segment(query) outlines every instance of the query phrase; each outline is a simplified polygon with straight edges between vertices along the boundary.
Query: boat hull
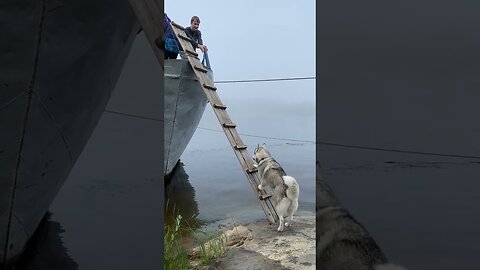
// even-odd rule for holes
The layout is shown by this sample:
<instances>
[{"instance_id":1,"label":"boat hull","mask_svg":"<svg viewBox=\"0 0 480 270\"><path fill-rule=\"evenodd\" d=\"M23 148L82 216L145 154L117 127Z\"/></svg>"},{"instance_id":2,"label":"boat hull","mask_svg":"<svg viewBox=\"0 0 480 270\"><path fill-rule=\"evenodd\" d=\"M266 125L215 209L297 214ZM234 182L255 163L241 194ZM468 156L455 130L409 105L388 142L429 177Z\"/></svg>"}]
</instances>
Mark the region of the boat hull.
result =
<instances>
[{"instance_id":1,"label":"boat hull","mask_svg":"<svg viewBox=\"0 0 480 270\"><path fill-rule=\"evenodd\" d=\"M188 144L198 126L204 112L207 103L207 99L199 82L196 78L196 76L188 61L180 59L165 60L164 65L164 122L164 175L167 176L171 173ZM213 81L213 73L209 69L208 75Z\"/></svg>"},{"instance_id":2,"label":"boat hull","mask_svg":"<svg viewBox=\"0 0 480 270\"><path fill-rule=\"evenodd\" d=\"M139 28L134 15L127 1L107 0L66 0L62 1L16 0L4 0L1 5L0 28L0 104L0 265L10 265L23 249L25 244L36 229L86 144L105 108Z\"/></svg>"}]
</instances>

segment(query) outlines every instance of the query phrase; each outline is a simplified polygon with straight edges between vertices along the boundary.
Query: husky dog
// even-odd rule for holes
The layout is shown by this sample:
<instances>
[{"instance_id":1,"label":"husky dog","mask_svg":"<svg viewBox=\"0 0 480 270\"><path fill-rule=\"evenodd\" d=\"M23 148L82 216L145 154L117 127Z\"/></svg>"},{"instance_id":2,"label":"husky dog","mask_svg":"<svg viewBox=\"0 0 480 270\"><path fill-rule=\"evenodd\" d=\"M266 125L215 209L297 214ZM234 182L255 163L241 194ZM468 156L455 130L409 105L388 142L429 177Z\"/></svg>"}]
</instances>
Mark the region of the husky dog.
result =
<instances>
[{"instance_id":1,"label":"husky dog","mask_svg":"<svg viewBox=\"0 0 480 270\"><path fill-rule=\"evenodd\" d=\"M258 146L254 151L253 159L257 162L257 167L261 182L257 189L262 190L265 186L269 186L273 192L272 197L271 197L277 214L279 218L279 225L277 229L279 231L283 231L285 226L289 226L293 220L293 215L296 211L298 207L299 186L296 180L292 177L287 175L278 162L275 161L267 149L265 143L261 146ZM288 222L284 222L284 215L288 213Z\"/></svg>"}]
</instances>

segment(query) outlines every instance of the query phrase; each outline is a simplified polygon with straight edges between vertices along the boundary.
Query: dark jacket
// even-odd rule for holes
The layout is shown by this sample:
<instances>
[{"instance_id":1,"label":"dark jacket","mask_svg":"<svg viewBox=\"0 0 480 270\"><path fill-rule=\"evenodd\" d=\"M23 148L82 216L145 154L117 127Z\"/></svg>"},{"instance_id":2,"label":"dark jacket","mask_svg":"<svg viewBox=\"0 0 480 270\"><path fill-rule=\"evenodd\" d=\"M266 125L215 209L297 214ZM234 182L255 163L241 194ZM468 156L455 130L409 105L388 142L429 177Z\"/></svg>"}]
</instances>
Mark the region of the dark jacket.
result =
<instances>
[{"instance_id":1,"label":"dark jacket","mask_svg":"<svg viewBox=\"0 0 480 270\"><path fill-rule=\"evenodd\" d=\"M186 27L185 30L185 32L187 35L192 41L191 43L194 49L196 49L198 44L203 45L203 40L202 42L201 34L200 30L196 30L191 28L192 27Z\"/></svg>"},{"instance_id":2,"label":"dark jacket","mask_svg":"<svg viewBox=\"0 0 480 270\"><path fill-rule=\"evenodd\" d=\"M164 45L166 50L174 53L178 53L181 48L181 47L172 28L171 27L171 21L169 17L168 17L166 13L164 13L164 34L165 40L163 41L163 45L157 43L157 40L155 41L157 46L159 46L159 48L163 48Z\"/></svg>"}]
</instances>

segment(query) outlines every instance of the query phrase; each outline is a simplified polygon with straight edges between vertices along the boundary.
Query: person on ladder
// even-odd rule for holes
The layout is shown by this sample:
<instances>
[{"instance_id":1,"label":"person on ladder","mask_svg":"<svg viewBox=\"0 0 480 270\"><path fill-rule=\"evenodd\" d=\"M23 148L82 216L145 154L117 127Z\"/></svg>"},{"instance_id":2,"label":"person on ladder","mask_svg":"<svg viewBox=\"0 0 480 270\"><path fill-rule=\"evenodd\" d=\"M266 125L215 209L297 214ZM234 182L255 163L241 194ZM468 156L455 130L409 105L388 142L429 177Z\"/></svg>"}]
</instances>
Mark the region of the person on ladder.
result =
<instances>
[{"instance_id":1,"label":"person on ladder","mask_svg":"<svg viewBox=\"0 0 480 270\"><path fill-rule=\"evenodd\" d=\"M203 43L200 30L198 30L200 24L200 20L198 16L193 16L190 21L191 25L191 26L185 28L185 32L187 35L192 41L191 43L194 49L198 48L204 53L208 51L207 45L203 45Z\"/></svg>"}]
</instances>

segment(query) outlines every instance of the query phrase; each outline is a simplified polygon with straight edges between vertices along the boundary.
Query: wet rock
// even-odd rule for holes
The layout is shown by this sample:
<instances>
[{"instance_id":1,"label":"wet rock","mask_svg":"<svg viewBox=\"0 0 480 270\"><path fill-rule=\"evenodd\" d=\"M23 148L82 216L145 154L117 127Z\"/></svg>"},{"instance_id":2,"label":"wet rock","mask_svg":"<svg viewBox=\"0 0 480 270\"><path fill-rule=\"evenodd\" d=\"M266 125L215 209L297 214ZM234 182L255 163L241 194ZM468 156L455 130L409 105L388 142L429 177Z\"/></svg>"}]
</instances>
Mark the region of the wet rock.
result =
<instances>
[{"instance_id":1,"label":"wet rock","mask_svg":"<svg viewBox=\"0 0 480 270\"><path fill-rule=\"evenodd\" d=\"M251 270L260 269L264 270L273 269L277 270L290 269L308 270L315 269L315 217L313 216L296 216L292 225L288 227L282 232L277 232L277 224L270 225L268 221L264 220L249 224L246 227L251 236L246 238L241 246L229 248L224 255L211 265L215 269L242 269Z\"/></svg>"},{"instance_id":2,"label":"wet rock","mask_svg":"<svg viewBox=\"0 0 480 270\"><path fill-rule=\"evenodd\" d=\"M216 245L220 238L223 244L224 242L225 248L230 247L236 246L237 247L242 245L247 240L252 240L252 235L250 231L246 226L238 225L229 230L224 231L221 235L205 243L204 245L207 250L212 246ZM199 257L200 251L200 247L195 247L192 251L191 257L195 258Z\"/></svg>"}]
</instances>

